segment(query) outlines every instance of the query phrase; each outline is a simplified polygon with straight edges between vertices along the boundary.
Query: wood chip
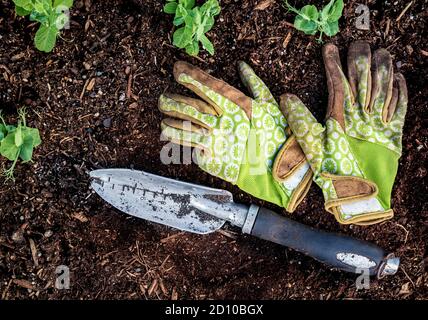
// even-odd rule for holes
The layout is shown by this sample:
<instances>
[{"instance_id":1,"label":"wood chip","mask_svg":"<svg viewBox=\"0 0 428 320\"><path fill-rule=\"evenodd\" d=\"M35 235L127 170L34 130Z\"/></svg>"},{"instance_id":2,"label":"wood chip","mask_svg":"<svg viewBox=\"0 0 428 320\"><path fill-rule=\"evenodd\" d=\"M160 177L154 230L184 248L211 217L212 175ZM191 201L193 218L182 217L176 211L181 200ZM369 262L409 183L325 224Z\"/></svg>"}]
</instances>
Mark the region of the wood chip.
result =
<instances>
[{"instance_id":1,"label":"wood chip","mask_svg":"<svg viewBox=\"0 0 428 320\"><path fill-rule=\"evenodd\" d=\"M34 264L37 268L39 264L38 262L37 249L34 240L30 238L29 240L30 248L32 256L34 263Z\"/></svg>"},{"instance_id":2,"label":"wood chip","mask_svg":"<svg viewBox=\"0 0 428 320\"><path fill-rule=\"evenodd\" d=\"M162 269L164 267L170 256L171 255L167 255L167 256L162 263L159 268L160 269Z\"/></svg>"},{"instance_id":3,"label":"wood chip","mask_svg":"<svg viewBox=\"0 0 428 320\"><path fill-rule=\"evenodd\" d=\"M154 280L150 286L148 290L148 295L149 297L152 296L152 295L156 290L158 286L158 281L159 280L155 279Z\"/></svg>"},{"instance_id":4,"label":"wood chip","mask_svg":"<svg viewBox=\"0 0 428 320\"><path fill-rule=\"evenodd\" d=\"M397 18L396 21L399 22L399 21L404 15L413 3L413 1L410 1L408 4L403 10Z\"/></svg>"},{"instance_id":5,"label":"wood chip","mask_svg":"<svg viewBox=\"0 0 428 320\"><path fill-rule=\"evenodd\" d=\"M87 86L86 90L89 91L91 91L94 87L96 80L95 78L92 78Z\"/></svg>"},{"instance_id":6,"label":"wood chip","mask_svg":"<svg viewBox=\"0 0 428 320\"><path fill-rule=\"evenodd\" d=\"M146 291L146 290L143 284L140 284L139 287L142 294L145 295Z\"/></svg>"},{"instance_id":7,"label":"wood chip","mask_svg":"<svg viewBox=\"0 0 428 320\"><path fill-rule=\"evenodd\" d=\"M136 102L134 102L129 105L129 109L136 109L138 107L138 103Z\"/></svg>"},{"instance_id":8,"label":"wood chip","mask_svg":"<svg viewBox=\"0 0 428 320\"><path fill-rule=\"evenodd\" d=\"M175 287L172 289L171 300L178 300L178 294Z\"/></svg>"},{"instance_id":9,"label":"wood chip","mask_svg":"<svg viewBox=\"0 0 428 320\"><path fill-rule=\"evenodd\" d=\"M291 39L291 36L292 34L290 30L284 40L282 45L284 49L286 49Z\"/></svg>"},{"instance_id":10,"label":"wood chip","mask_svg":"<svg viewBox=\"0 0 428 320\"><path fill-rule=\"evenodd\" d=\"M11 74L12 73L5 65L1 64L0 65L0 69L4 69L6 73Z\"/></svg>"},{"instance_id":11,"label":"wood chip","mask_svg":"<svg viewBox=\"0 0 428 320\"><path fill-rule=\"evenodd\" d=\"M403 285L402 286L398 294L401 295L406 295L406 296L411 294L411 290L409 288L410 282L408 282Z\"/></svg>"},{"instance_id":12,"label":"wood chip","mask_svg":"<svg viewBox=\"0 0 428 320\"><path fill-rule=\"evenodd\" d=\"M293 29L295 29L294 24L287 21L282 22L289 27Z\"/></svg>"},{"instance_id":13,"label":"wood chip","mask_svg":"<svg viewBox=\"0 0 428 320\"><path fill-rule=\"evenodd\" d=\"M391 19L387 18L386 26L384 34L384 38L385 40L387 36L388 36L390 28L390 20Z\"/></svg>"},{"instance_id":14,"label":"wood chip","mask_svg":"<svg viewBox=\"0 0 428 320\"><path fill-rule=\"evenodd\" d=\"M11 57L11 61L16 61L21 59L25 56L25 52L21 52L21 53L15 55Z\"/></svg>"},{"instance_id":15,"label":"wood chip","mask_svg":"<svg viewBox=\"0 0 428 320\"><path fill-rule=\"evenodd\" d=\"M159 286L162 292L165 296L168 296L168 291L165 286L161 278L159 281Z\"/></svg>"},{"instance_id":16,"label":"wood chip","mask_svg":"<svg viewBox=\"0 0 428 320\"><path fill-rule=\"evenodd\" d=\"M130 73L128 78L127 89L126 97L129 99L133 96L132 91L132 77L133 79L132 73Z\"/></svg>"},{"instance_id":17,"label":"wood chip","mask_svg":"<svg viewBox=\"0 0 428 320\"><path fill-rule=\"evenodd\" d=\"M2 300L6 300L7 298L9 289L12 283L12 279L11 281L10 279L5 289L2 294L1 299Z\"/></svg>"},{"instance_id":18,"label":"wood chip","mask_svg":"<svg viewBox=\"0 0 428 320\"><path fill-rule=\"evenodd\" d=\"M264 10L268 8L273 2L273 0L266 0L262 1L254 7L254 10Z\"/></svg>"},{"instance_id":19,"label":"wood chip","mask_svg":"<svg viewBox=\"0 0 428 320\"><path fill-rule=\"evenodd\" d=\"M424 50L420 49L421 54L425 56L428 56L428 52Z\"/></svg>"},{"instance_id":20,"label":"wood chip","mask_svg":"<svg viewBox=\"0 0 428 320\"><path fill-rule=\"evenodd\" d=\"M217 232L221 234L222 234L222 235L232 239L236 239L237 237L236 235L228 231L221 229L217 230Z\"/></svg>"},{"instance_id":21,"label":"wood chip","mask_svg":"<svg viewBox=\"0 0 428 320\"><path fill-rule=\"evenodd\" d=\"M4 246L10 249L15 249L15 247L13 245L3 242L0 241L0 246Z\"/></svg>"},{"instance_id":22,"label":"wood chip","mask_svg":"<svg viewBox=\"0 0 428 320\"><path fill-rule=\"evenodd\" d=\"M77 212L78 213L74 213L73 212L72 217L84 223L88 221L88 219L83 213Z\"/></svg>"},{"instance_id":23,"label":"wood chip","mask_svg":"<svg viewBox=\"0 0 428 320\"><path fill-rule=\"evenodd\" d=\"M14 278L13 283L21 287L28 289L34 290L34 287L29 281L21 279L15 279Z\"/></svg>"},{"instance_id":24,"label":"wood chip","mask_svg":"<svg viewBox=\"0 0 428 320\"><path fill-rule=\"evenodd\" d=\"M84 31L85 29L85 33L88 31L92 24L93 23L89 20L87 20L85 24Z\"/></svg>"},{"instance_id":25,"label":"wood chip","mask_svg":"<svg viewBox=\"0 0 428 320\"><path fill-rule=\"evenodd\" d=\"M53 282L52 281L48 281L44 287L43 289L45 290L49 288L53 287Z\"/></svg>"},{"instance_id":26,"label":"wood chip","mask_svg":"<svg viewBox=\"0 0 428 320\"><path fill-rule=\"evenodd\" d=\"M87 86L90 80L91 79L87 79L84 85L81 93L79 98L81 101L86 91Z\"/></svg>"},{"instance_id":27,"label":"wood chip","mask_svg":"<svg viewBox=\"0 0 428 320\"><path fill-rule=\"evenodd\" d=\"M182 235L183 234L185 233L183 232L179 232L177 233L176 233L172 235L167 237L160 240L161 243L165 243L175 239L177 237Z\"/></svg>"}]
</instances>

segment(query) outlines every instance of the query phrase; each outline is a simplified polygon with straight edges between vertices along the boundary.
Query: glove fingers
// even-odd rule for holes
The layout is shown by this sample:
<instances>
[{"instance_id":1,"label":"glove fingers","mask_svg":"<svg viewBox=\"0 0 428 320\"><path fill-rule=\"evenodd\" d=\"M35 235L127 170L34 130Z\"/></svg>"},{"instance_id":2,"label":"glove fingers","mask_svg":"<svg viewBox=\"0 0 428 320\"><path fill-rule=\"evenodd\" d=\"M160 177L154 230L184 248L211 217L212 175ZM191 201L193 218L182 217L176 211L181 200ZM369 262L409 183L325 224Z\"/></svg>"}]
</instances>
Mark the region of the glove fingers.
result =
<instances>
[{"instance_id":1,"label":"glove fingers","mask_svg":"<svg viewBox=\"0 0 428 320\"><path fill-rule=\"evenodd\" d=\"M244 110L248 118L251 118L252 104L252 99L247 96L240 91L234 88L223 81L215 78L198 68L183 61L179 61L174 64L174 76L177 82L178 82L191 90L213 107L218 115L222 115L227 109L234 110L237 106Z\"/></svg>"},{"instance_id":2,"label":"glove fingers","mask_svg":"<svg viewBox=\"0 0 428 320\"><path fill-rule=\"evenodd\" d=\"M196 126L189 121L178 120L170 118L165 118L161 123L162 136L174 143L185 146L196 147L202 149L204 149L202 142L203 137L207 131L200 127Z\"/></svg>"},{"instance_id":3,"label":"glove fingers","mask_svg":"<svg viewBox=\"0 0 428 320\"><path fill-rule=\"evenodd\" d=\"M385 124L387 121L389 107L393 98L393 69L392 58L388 51L384 49L380 49L375 52L373 57L372 88L371 100L369 110L373 112L375 117L380 117Z\"/></svg>"},{"instance_id":4,"label":"glove fingers","mask_svg":"<svg viewBox=\"0 0 428 320\"><path fill-rule=\"evenodd\" d=\"M216 110L211 106L200 100L187 97L175 94L165 93L160 96L158 104L159 110L166 115L183 120L188 120L200 126L210 130L217 122Z\"/></svg>"},{"instance_id":5,"label":"glove fingers","mask_svg":"<svg viewBox=\"0 0 428 320\"><path fill-rule=\"evenodd\" d=\"M270 103L277 104L273 96L268 88L262 80L258 77L250 66L241 60L239 63L239 73L242 81L247 88L251 93L256 100Z\"/></svg>"},{"instance_id":6,"label":"glove fingers","mask_svg":"<svg viewBox=\"0 0 428 320\"><path fill-rule=\"evenodd\" d=\"M364 41L355 41L350 45L348 53L348 74L349 84L352 91L353 95L357 100L360 106L364 111L368 112L372 87L371 69L371 52L369 44Z\"/></svg>"},{"instance_id":7,"label":"glove fingers","mask_svg":"<svg viewBox=\"0 0 428 320\"><path fill-rule=\"evenodd\" d=\"M281 110L287 118L289 125L313 170L316 173L320 172L322 157L322 147L325 136L324 137L325 128L320 124L297 96L289 94L285 94L281 96L280 106Z\"/></svg>"},{"instance_id":8,"label":"glove fingers","mask_svg":"<svg viewBox=\"0 0 428 320\"><path fill-rule=\"evenodd\" d=\"M328 101L328 105L326 119L333 118L340 124L343 129L345 129L345 122L344 117L345 107L350 111L353 107L353 96L347 80L342 70L338 48L332 44L328 44L323 47L323 56L326 73L329 96Z\"/></svg>"},{"instance_id":9,"label":"glove fingers","mask_svg":"<svg viewBox=\"0 0 428 320\"><path fill-rule=\"evenodd\" d=\"M399 121L403 126L405 117L407 111L408 97L408 93L405 78L401 73L396 73L398 74L394 74L394 88L397 93L396 108L394 105L394 109L388 110L388 115L390 116L390 120L395 121Z\"/></svg>"}]
</instances>

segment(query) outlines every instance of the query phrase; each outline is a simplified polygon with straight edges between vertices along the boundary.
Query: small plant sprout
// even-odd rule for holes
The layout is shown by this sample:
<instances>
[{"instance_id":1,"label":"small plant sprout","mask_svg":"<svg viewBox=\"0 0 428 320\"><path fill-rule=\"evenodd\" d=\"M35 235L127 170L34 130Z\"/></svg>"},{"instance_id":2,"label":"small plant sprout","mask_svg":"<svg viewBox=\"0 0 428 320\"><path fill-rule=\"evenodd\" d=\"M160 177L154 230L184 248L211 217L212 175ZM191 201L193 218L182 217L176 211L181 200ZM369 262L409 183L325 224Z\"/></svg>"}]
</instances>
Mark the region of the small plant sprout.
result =
<instances>
[{"instance_id":1,"label":"small plant sprout","mask_svg":"<svg viewBox=\"0 0 428 320\"><path fill-rule=\"evenodd\" d=\"M7 125L3 117L0 112L0 154L4 157L11 161L13 161L11 166L7 169L2 170L6 180L14 180L14 176L13 173L18 160L21 159L24 163L31 161L33 153L33 149L41 144L41 141L38 129L27 127L26 120L26 113L24 107L18 111L19 114L19 118L17 126Z\"/></svg>"},{"instance_id":2,"label":"small plant sprout","mask_svg":"<svg viewBox=\"0 0 428 320\"><path fill-rule=\"evenodd\" d=\"M57 37L60 35L60 30L64 28L68 24L69 20L68 10L73 6L73 0L14 0L16 14L19 16L25 16L29 15L31 21L35 21L40 23L40 27L36 33L34 41L37 49L44 52L51 52L55 46Z\"/></svg>"},{"instance_id":3,"label":"small plant sprout","mask_svg":"<svg viewBox=\"0 0 428 320\"><path fill-rule=\"evenodd\" d=\"M306 5L299 10L289 4L287 0L284 1L288 9L296 14L294 22L294 27L298 30L302 31L306 34L310 35L314 35L318 32L321 32L317 41L322 42L323 33L330 37L331 37L339 32L339 28L338 21L342 15L344 5L343 0L332 0L319 11L314 5Z\"/></svg>"},{"instance_id":4,"label":"small plant sprout","mask_svg":"<svg viewBox=\"0 0 428 320\"><path fill-rule=\"evenodd\" d=\"M173 33L173 44L179 48L185 49L186 53L192 56L197 56L199 53L199 43L201 43L203 48L212 55L214 54L214 47L210 40L204 35L214 26L214 17L220 13L221 8L217 0L208 0L201 6L195 6L195 0L168 0L164 7L164 12L170 14L174 14L173 24L178 27L182 26Z\"/></svg>"}]
</instances>

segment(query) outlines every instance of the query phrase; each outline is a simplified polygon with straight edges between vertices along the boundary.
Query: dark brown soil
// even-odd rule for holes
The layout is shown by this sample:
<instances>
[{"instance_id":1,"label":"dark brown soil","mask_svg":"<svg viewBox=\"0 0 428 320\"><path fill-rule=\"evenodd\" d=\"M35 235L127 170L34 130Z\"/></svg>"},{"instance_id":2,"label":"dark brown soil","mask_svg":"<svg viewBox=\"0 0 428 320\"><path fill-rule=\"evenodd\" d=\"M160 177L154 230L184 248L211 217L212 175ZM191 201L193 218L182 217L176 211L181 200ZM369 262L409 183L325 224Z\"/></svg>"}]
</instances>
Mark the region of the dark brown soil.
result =
<instances>
[{"instance_id":1,"label":"dark brown soil","mask_svg":"<svg viewBox=\"0 0 428 320\"><path fill-rule=\"evenodd\" d=\"M127 216L107 205L89 189L88 171L97 168L114 167L133 168L232 191L236 202L263 204L285 214L283 209L253 199L236 188L199 170L195 165L162 165L158 155L164 142L159 140L161 115L157 109L157 99L164 90L183 90L172 79L173 62L181 59L191 62L242 89L236 70L236 60L248 61L266 82L276 97L285 92L298 94L320 120L324 117L327 95L320 43L292 28L293 15L286 12L279 0L262 10L254 9L263 0L222 0L222 12L209 36L217 49L214 57L202 52L199 59L191 58L170 45L173 29L171 16L162 13L162 0L144 0L140 6L128 1L75 1L70 29L64 32L53 53L46 54L36 51L32 42L37 26L26 18L16 18L10 1L0 0L0 106L9 122L15 121L17 107L29 105L29 124L40 129L43 143L36 151L33 163L17 165L15 183L0 184L0 299L47 299L164 299L168 298L189 299L427 299L427 185L427 50L427 4L416 0L397 22L398 17L410 1L364 1L371 9L371 31L359 31L354 28L356 1L346 1L345 13L340 23L341 33L330 40L338 45L344 56L350 42L356 39L368 39L374 48L387 47L393 54L396 66L406 77L409 91L409 110L404 131L404 150L393 192L394 220L368 227L341 226L323 208L321 191L314 186L292 217L297 220L324 230L337 231L373 242L402 257L402 267L396 276L372 282L369 290L356 290L355 276L330 270L312 259L277 245L240 234L231 226L223 233L201 236L183 233ZM71 290L59 290L54 287L55 267L66 264L71 270ZM320 6L322 1L309 1Z\"/></svg>"}]
</instances>

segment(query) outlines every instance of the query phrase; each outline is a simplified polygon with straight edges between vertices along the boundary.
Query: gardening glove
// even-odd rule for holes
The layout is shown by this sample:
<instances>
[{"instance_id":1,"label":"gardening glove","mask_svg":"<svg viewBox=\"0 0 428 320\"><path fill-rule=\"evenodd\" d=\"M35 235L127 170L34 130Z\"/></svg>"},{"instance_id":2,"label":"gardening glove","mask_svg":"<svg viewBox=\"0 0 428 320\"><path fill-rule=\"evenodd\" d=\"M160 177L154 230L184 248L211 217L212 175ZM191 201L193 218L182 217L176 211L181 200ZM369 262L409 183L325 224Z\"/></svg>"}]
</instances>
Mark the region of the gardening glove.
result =
<instances>
[{"instance_id":1,"label":"gardening glove","mask_svg":"<svg viewBox=\"0 0 428 320\"><path fill-rule=\"evenodd\" d=\"M390 203L391 193L398 166L398 162L402 149L402 132L408 101L406 84L403 76L398 73L394 74L391 55L384 49L376 50L372 59L369 44L358 40L350 46L348 56L348 80L345 76L340 62L338 48L330 43L323 47L323 56L326 72L329 95L326 123L323 127L296 96L286 94L281 97L281 109L286 116L293 131L309 162L314 173L314 180L322 189L325 200L325 207L340 223L366 225L377 223L392 218L393 214Z\"/></svg>"},{"instance_id":2,"label":"gardening glove","mask_svg":"<svg viewBox=\"0 0 428 320\"><path fill-rule=\"evenodd\" d=\"M174 64L174 76L177 81L201 97L204 101L175 94L165 93L159 97L159 110L170 117L163 120L161 125L163 136L175 143L196 148L196 161L201 169L217 177L237 185L242 190L258 198L284 207L287 211L292 212L307 193L311 183L312 173L303 153L294 137L286 133L287 123L272 95L266 86L244 62L239 62L239 69L242 80L256 99L251 98L224 82L209 75L196 67L185 62L180 61Z\"/></svg>"}]
</instances>

